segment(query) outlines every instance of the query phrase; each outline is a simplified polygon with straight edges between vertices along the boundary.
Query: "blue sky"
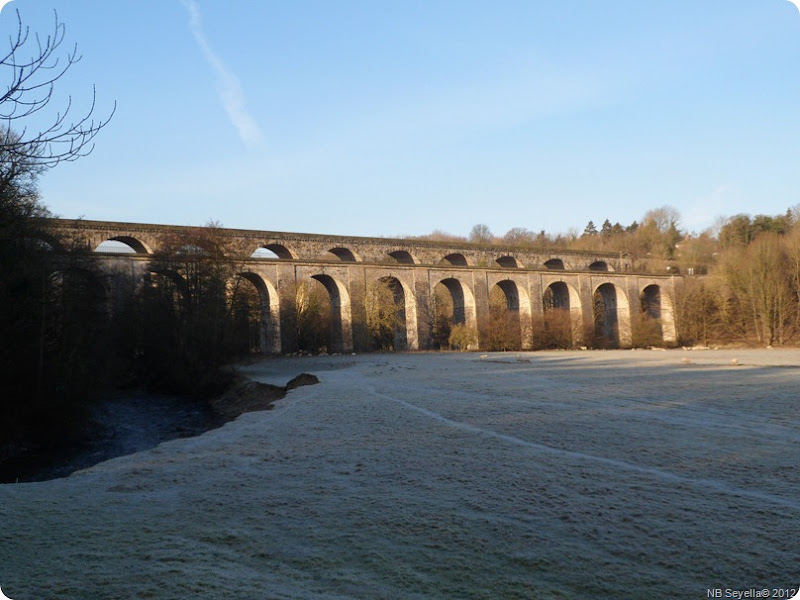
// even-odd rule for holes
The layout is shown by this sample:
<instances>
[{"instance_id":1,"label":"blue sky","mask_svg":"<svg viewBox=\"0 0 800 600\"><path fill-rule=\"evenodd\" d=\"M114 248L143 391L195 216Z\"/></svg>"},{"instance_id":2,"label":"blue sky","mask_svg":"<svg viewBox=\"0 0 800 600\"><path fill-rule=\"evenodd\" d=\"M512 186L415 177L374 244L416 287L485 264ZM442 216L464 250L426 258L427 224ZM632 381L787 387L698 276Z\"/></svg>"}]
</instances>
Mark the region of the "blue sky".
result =
<instances>
[{"instance_id":1,"label":"blue sky","mask_svg":"<svg viewBox=\"0 0 800 600\"><path fill-rule=\"evenodd\" d=\"M34 32L49 33L55 8L67 27L67 43L77 43L83 58L57 86L54 109L71 94L77 115L97 88L97 115L105 115L116 100L117 114L97 139L93 155L50 171L41 178L42 200L62 217L194 225L213 219L228 227L375 236L418 235L438 229L465 236L474 224L486 223L497 236L516 226L559 234L607 219L627 225L651 209L670 204L680 212L684 229L695 232L714 225L716 217L745 213L779 214L800 202L800 11L786 0L565 1L381 0L15 0L0 12L0 34L15 32L15 8Z\"/></svg>"}]
</instances>

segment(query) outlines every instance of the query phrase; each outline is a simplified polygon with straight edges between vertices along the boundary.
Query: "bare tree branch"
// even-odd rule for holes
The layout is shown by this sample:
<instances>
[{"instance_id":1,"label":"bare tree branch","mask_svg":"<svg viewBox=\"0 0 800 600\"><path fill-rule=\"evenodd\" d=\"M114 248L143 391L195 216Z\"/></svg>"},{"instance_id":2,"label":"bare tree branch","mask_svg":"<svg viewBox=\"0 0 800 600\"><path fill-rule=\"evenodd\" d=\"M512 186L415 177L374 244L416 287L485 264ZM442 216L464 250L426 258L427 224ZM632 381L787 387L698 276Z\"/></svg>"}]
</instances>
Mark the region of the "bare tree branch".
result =
<instances>
[{"instance_id":1,"label":"bare tree branch","mask_svg":"<svg viewBox=\"0 0 800 600\"><path fill-rule=\"evenodd\" d=\"M5 90L0 96L0 166L5 171L24 163L37 172L53 167L62 162L75 160L91 153L94 147L93 138L110 121L116 109L116 102L107 118L95 119L96 95L94 88L91 103L86 113L76 119L71 118L72 98L68 97L64 106L54 114L45 128L36 132L29 131L26 120L50 106L54 98L55 85L80 58L76 44L63 55L58 55L65 41L66 28L54 10L53 32L44 39L37 34L32 36L28 27L24 26L17 10L18 27L16 35L9 38L9 50L0 59L0 71L6 78ZM1 174L0 179L5 179L8 174Z\"/></svg>"}]
</instances>

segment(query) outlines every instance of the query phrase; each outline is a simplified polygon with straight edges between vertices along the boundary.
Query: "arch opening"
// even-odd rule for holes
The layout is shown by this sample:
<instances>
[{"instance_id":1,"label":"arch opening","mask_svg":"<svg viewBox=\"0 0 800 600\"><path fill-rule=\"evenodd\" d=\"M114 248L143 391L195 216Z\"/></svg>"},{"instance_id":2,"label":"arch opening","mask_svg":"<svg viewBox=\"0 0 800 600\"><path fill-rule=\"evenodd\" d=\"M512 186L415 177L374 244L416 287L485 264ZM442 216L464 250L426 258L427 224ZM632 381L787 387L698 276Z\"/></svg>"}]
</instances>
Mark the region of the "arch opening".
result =
<instances>
[{"instance_id":1,"label":"arch opening","mask_svg":"<svg viewBox=\"0 0 800 600\"><path fill-rule=\"evenodd\" d=\"M329 249L328 253L334 256L339 260L343 262L357 262L357 259L354 253L350 250L346 248L340 247Z\"/></svg>"},{"instance_id":2,"label":"arch opening","mask_svg":"<svg viewBox=\"0 0 800 600\"><path fill-rule=\"evenodd\" d=\"M230 300L235 339L239 340L240 351L253 353L276 354L281 351L280 320L280 305L275 287L267 280L253 272L243 272L238 274L233 287ZM245 281L249 283L241 285Z\"/></svg>"},{"instance_id":3,"label":"arch opening","mask_svg":"<svg viewBox=\"0 0 800 600\"><path fill-rule=\"evenodd\" d=\"M272 243L270 244L264 244L257 249L253 254L254 258L257 252L263 251L262 250L272 254L268 256L257 256L257 258L267 258L288 260L296 258L294 254L284 245L276 243Z\"/></svg>"},{"instance_id":4,"label":"arch opening","mask_svg":"<svg viewBox=\"0 0 800 600\"><path fill-rule=\"evenodd\" d=\"M488 344L490 350L495 351L519 350L523 348L523 337L521 313L520 290L514 281L506 280L499 282L492 287L489 294L489 321Z\"/></svg>"},{"instance_id":5,"label":"arch opening","mask_svg":"<svg viewBox=\"0 0 800 600\"><path fill-rule=\"evenodd\" d=\"M634 322L633 339L634 345L644 347L661 345L664 340L662 321L661 289L657 284L645 286L640 295L639 301L639 318Z\"/></svg>"},{"instance_id":6,"label":"arch opening","mask_svg":"<svg viewBox=\"0 0 800 600\"><path fill-rule=\"evenodd\" d=\"M448 264L454 266L468 266L468 262L466 258L463 254L457 253L451 253L444 257L440 262L440 264Z\"/></svg>"},{"instance_id":7,"label":"arch opening","mask_svg":"<svg viewBox=\"0 0 800 600\"><path fill-rule=\"evenodd\" d=\"M353 348L351 309L350 297L344 285L332 277L326 274L312 275L312 279L320 283L327 292L328 298L327 309L329 316L329 331L327 351L332 352L351 352ZM321 314L325 312L324 303L320 310Z\"/></svg>"},{"instance_id":8,"label":"arch opening","mask_svg":"<svg viewBox=\"0 0 800 600\"><path fill-rule=\"evenodd\" d=\"M388 256L398 263L403 264L415 264L415 261L413 257L408 251L402 250L399 250L388 253Z\"/></svg>"},{"instance_id":9,"label":"arch opening","mask_svg":"<svg viewBox=\"0 0 800 600\"><path fill-rule=\"evenodd\" d=\"M332 330L330 297L326 287L319 280L313 279L297 282L294 288L294 304L293 327L296 338L297 349L302 352L314 354L332 352L331 332Z\"/></svg>"},{"instance_id":10,"label":"arch opening","mask_svg":"<svg viewBox=\"0 0 800 600\"><path fill-rule=\"evenodd\" d=\"M554 258L547 260L544 264L545 268L549 270L565 270L565 266L563 260L558 258Z\"/></svg>"},{"instance_id":11,"label":"arch opening","mask_svg":"<svg viewBox=\"0 0 800 600\"><path fill-rule=\"evenodd\" d=\"M280 259L279 255L272 250L265 247L258 247L250 256L250 258L266 260L278 260Z\"/></svg>"},{"instance_id":12,"label":"arch opening","mask_svg":"<svg viewBox=\"0 0 800 600\"><path fill-rule=\"evenodd\" d=\"M574 335L576 324L572 313L581 311L578 305L574 307L570 297L576 295L565 282L554 282L545 289L543 296L543 322L538 345L547 349L567 349L573 347L576 340Z\"/></svg>"},{"instance_id":13,"label":"arch opening","mask_svg":"<svg viewBox=\"0 0 800 600\"><path fill-rule=\"evenodd\" d=\"M655 320L660 320L662 315L661 312L661 294L660 287L654 284L645 287L641 295L641 311L646 317Z\"/></svg>"},{"instance_id":14,"label":"arch opening","mask_svg":"<svg viewBox=\"0 0 800 600\"><path fill-rule=\"evenodd\" d=\"M125 254L150 254L149 249L141 242L133 237L125 236L115 236L104 241L95 248L94 252L102 253Z\"/></svg>"},{"instance_id":15,"label":"arch opening","mask_svg":"<svg viewBox=\"0 0 800 600\"><path fill-rule=\"evenodd\" d=\"M495 262L500 266L504 268L519 268L519 264L517 260L512 256L500 256Z\"/></svg>"},{"instance_id":16,"label":"arch opening","mask_svg":"<svg viewBox=\"0 0 800 600\"><path fill-rule=\"evenodd\" d=\"M430 345L437 348L477 349L478 345L475 304L474 297L470 289L457 279L453 278L445 278L434 285L430 299L431 305L428 312L431 317L430 330Z\"/></svg>"},{"instance_id":17,"label":"arch opening","mask_svg":"<svg viewBox=\"0 0 800 600\"><path fill-rule=\"evenodd\" d=\"M368 285L366 297L367 327L370 339L370 349L385 351L404 351L416 345L413 334L409 335L413 330L409 325L409 321L413 321L410 309L413 305L413 298L408 297L409 293L396 277L382 277Z\"/></svg>"},{"instance_id":18,"label":"arch opening","mask_svg":"<svg viewBox=\"0 0 800 600\"><path fill-rule=\"evenodd\" d=\"M604 283L597 288L593 294L594 340L594 346L598 348L620 348L620 336L618 310L617 293L616 287L610 283Z\"/></svg>"},{"instance_id":19,"label":"arch opening","mask_svg":"<svg viewBox=\"0 0 800 600\"><path fill-rule=\"evenodd\" d=\"M595 261L589 265L588 269L591 271L602 272L607 272L611 270L607 262L603 261Z\"/></svg>"},{"instance_id":20,"label":"arch opening","mask_svg":"<svg viewBox=\"0 0 800 600\"><path fill-rule=\"evenodd\" d=\"M57 252L64 252L64 246L56 237L49 234L44 231L31 231L31 235L26 235L18 239L21 244L25 247L34 251Z\"/></svg>"}]
</instances>

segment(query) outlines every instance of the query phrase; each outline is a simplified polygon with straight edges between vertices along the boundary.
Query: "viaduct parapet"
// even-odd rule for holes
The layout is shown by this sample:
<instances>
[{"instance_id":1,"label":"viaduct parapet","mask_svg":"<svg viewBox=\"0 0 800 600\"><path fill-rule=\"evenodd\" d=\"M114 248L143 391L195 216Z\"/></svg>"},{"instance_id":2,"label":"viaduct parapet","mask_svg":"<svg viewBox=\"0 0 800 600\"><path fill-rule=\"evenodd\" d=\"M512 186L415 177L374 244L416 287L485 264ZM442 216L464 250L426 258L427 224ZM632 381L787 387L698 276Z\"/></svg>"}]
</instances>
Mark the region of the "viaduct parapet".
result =
<instances>
[{"instance_id":1,"label":"viaduct parapet","mask_svg":"<svg viewBox=\"0 0 800 600\"><path fill-rule=\"evenodd\" d=\"M346 352L367 350L365 324L367 289L377 281L391 283L403 322L395 348L412 350L427 348L430 335L429 309L436 286L440 284L449 291L453 301L453 323L462 323L479 333L476 349L487 349L490 326L489 297L492 288L499 287L520 331L521 348L532 348L536 329L544 326L546 311L555 308L569 311L574 346L582 346L584 333L601 328L617 347L631 346L634 323L643 313L657 321L665 344L676 343L674 299L677 276L632 273L624 257L602 253L530 250L516 247L421 240L328 235L220 228L213 228L214 237L223 241L229 256L237 260L241 276L253 283L262 298L261 350L268 353L292 352L298 345L290 320L296 313L296 292L300 284L320 281L329 293L332 317L331 351ZM102 264L109 277L146 277L154 260L167 250L189 245L208 228L101 221L50 219L46 224L53 237L47 241L60 251L79 251ZM125 253L108 249L109 241L124 244Z\"/></svg>"}]
</instances>

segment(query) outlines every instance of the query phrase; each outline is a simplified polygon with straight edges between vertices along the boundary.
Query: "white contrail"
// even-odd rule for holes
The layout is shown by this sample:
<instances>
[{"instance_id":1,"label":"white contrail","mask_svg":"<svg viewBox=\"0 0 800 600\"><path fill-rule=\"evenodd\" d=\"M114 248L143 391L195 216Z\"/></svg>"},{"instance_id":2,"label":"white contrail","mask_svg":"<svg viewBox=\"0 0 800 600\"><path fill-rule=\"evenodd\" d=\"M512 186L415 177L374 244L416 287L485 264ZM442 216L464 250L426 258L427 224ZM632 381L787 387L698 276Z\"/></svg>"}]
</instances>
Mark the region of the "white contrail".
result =
<instances>
[{"instance_id":1,"label":"white contrail","mask_svg":"<svg viewBox=\"0 0 800 600\"><path fill-rule=\"evenodd\" d=\"M254 119L247 110L244 94L239 79L213 50L207 40L202 26L199 8L195 0L180 0L190 15L190 28L192 33L210 65L216 72L218 79L218 91L224 107L232 123L245 143L249 145L255 145L263 141L261 130Z\"/></svg>"}]
</instances>

